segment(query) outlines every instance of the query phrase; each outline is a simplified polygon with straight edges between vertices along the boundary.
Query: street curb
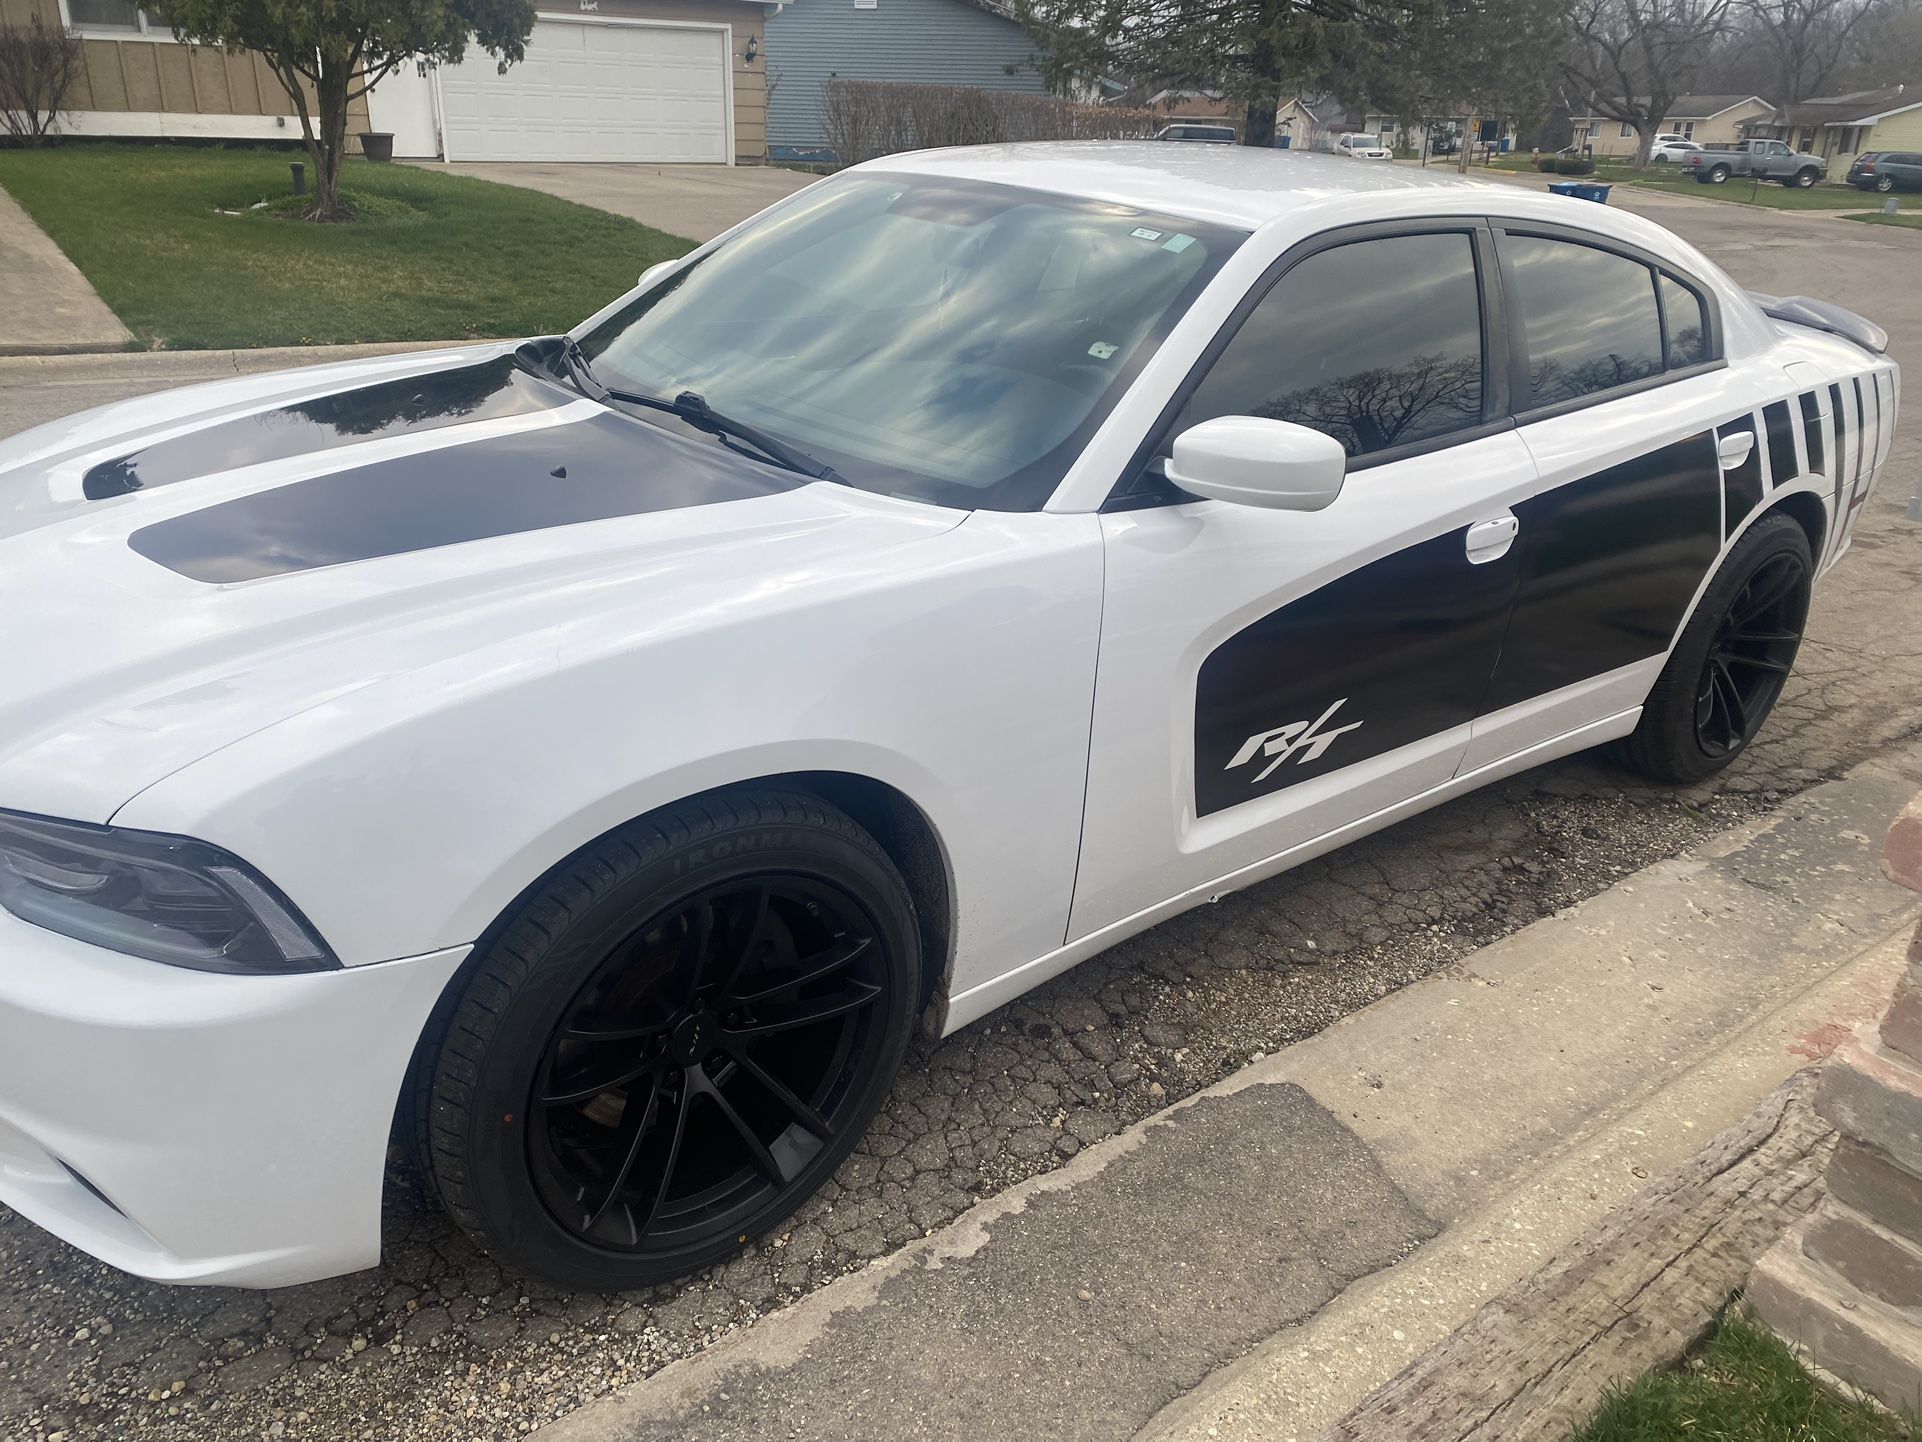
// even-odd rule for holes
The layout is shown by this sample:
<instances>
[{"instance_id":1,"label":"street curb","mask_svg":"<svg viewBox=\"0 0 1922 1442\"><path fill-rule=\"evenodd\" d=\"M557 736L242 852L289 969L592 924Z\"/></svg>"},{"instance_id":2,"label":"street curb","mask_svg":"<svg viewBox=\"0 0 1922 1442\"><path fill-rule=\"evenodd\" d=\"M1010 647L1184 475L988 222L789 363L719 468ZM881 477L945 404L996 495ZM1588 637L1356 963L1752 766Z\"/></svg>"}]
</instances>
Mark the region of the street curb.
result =
<instances>
[{"instance_id":1,"label":"street curb","mask_svg":"<svg viewBox=\"0 0 1922 1442\"><path fill-rule=\"evenodd\" d=\"M124 345L112 347L82 343L69 346L18 346L0 342L0 360L31 366L36 361L60 363L64 367L92 363L104 372L123 368L130 374L165 372L171 369L200 370L223 364L235 371L289 368L368 358L408 352L458 348L500 343L496 341L469 339L201 350L133 350Z\"/></svg>"}]
</instances>

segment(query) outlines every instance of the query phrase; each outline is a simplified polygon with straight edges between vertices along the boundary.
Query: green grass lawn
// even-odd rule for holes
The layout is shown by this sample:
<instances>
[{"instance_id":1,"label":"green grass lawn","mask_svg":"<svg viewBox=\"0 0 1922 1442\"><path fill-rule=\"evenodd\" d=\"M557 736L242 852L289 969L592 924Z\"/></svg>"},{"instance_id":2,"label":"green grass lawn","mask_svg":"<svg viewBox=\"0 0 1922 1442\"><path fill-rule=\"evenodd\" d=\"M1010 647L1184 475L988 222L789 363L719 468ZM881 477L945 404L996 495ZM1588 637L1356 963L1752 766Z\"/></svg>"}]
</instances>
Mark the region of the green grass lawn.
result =
<instances>
[{"instance_id":1,"label":"green grass lawn","mask_svg":"<svg viewBox=\"0 0 1922 1442\"><path fill-rule=\"evenodd\" d=\"M1895 215L1888 215L1880 213L1849 215L1846 219L1870 224L1895 226L1901 228L1922 229L1922 210L1912 209Z\"/></svg>"},{"instance_id":2,"label":"green grass lawn","mask_svg":"<svg viewBox=\"0 0 1922 1442\"><path fill-rule=\"evenodd\" d=\"M1679 1369L1655 1369L1611 1396L1569 1442L1900 1442L1912 1435L1903 1424L1865 1403L1839 1397L1818 1385L1802 1368L1785 1344L1758 1324L1731 1311L1701 1354Z\"/></svg>"},{"instance_id":3,"label":"green grass lawn","mask_svg":"<svg viewBox=\"0 0 1922 1442\"><path fill-rule=\"evenodd\" d=\"M363 218L343 225L319 225L265 212L219 215L291 193L289 165L300 153L269 149L70 144L37 151L0 151L0 183L59 244L143 345L185 348L509 337L565 329L631 286L643 268L689 250L690 242L613 215L529 190L396 165L348 160L342 190L363 203Z\"/></svg>"}]
</instances>

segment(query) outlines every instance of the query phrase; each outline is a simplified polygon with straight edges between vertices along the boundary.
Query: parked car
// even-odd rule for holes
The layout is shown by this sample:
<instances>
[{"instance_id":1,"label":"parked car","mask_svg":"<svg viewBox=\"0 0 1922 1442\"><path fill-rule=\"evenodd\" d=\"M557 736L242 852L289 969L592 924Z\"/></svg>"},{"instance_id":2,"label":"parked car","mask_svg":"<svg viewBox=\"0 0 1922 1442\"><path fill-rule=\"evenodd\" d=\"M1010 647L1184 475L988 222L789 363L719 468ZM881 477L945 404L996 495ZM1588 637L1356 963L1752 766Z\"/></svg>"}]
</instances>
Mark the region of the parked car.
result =
<instances>
[{"instance_id":1,"label":"parked car","mask_svg":"<svg viewBox=\"0 0 1922 1442\"><path fill-rule=\"evenodd\" d=\"M1231 145L1237 143L1237 134L1233 126L1190 123L1180 123L1167 126L1156 133L1154 140L1162 141L1194 142Z\"/></svg>"},{"instance_id":2,"label":"parked car","mask_svg":"<svg viewBox=\"0 0 1922 1442\"><path fill-rule=\"evenodd\" d=\"M1704 148L1692 141L1678 135L1658 135L1653 142L1650 153L1650 160L1654 163L1671 163L1685 161L1690 154L1698 153Z\"/></svg>"},{"instance_id":3,"label":"parked car","mask_svg":"<svg viewBox=\"0 0 1922 1442\"><path fill-rule=\"evenodd\" d=\"M1728 146L1701 150L1690 154L1682 160L1686 170L1698 183L1721 184L1734 177L1766 179L1797 188L1811 188L1826 174L1827 162L1823 157L1794 151L1782 141L1753 139L1737 141Z\"/></svg>"},{"instance_id":4,"label":"parked car","mask_svg":"<svg viewBox=\"0 0 1922 1442\"><path fill-rule=\"evenodd\" d=\"M1817 301L1761 301L1643 217L1438 175L1221 146L1171 166L1156 145L1016 145L889 156L823 180L645 278L569 334L236 378L111 405L0 441L0 1203L119 1268L162 1280L277 1287L375 1263L388 1139L397 1126L451 1217L511 1270L597 1291L655 1284L715 1261L781 1223L836 1170L880 1107L917 1027L948 1034L1130 935L1493 780L1606 742L1647 775L1693 783L1728 765L1761 729L1796 657L1813 586L1845 548L1893 438L1898 375L1872 325Z\"/></svg>"},{"instance_id":5,"label":"parked car","mask_svg":"<svg viewBox=\"0 0 1922 1442\"><path fill-rule=\"evenodd\" d=\"M1922 152L1866 152L1857 156L1846 175L1847 182L1861 189L1886 193L1901 189L1922 189Z\"/></svg>"},{"instance_id":6,"label":"parked car","mask_svg":"<svg viewBox=\"0 0 1922 1442\"><path fill-rule=\"evenodd\" d=\"M1393 160L1393 151L1383 145L1379 136L1371 134L1347 133L1336 139L1336 152L1355 158L1374 160Z\"/></svg>"}]
</instances>

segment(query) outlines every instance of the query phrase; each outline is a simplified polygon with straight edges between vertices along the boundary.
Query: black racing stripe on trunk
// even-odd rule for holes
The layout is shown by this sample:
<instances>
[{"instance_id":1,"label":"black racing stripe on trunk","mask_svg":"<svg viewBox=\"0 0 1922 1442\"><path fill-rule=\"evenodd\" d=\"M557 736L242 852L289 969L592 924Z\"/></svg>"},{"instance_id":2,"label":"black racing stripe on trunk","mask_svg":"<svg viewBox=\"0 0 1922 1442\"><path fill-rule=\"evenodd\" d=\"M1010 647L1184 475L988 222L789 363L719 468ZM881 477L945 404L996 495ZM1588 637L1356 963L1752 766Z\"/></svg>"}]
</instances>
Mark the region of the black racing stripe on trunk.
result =
<instances>
[{"instance_id":1,"label":"black racing stripe on trunk","mask_svg":"<svg viewBox=\"0 0 1922 1442\"><path fill-rule=\"evenodd\" d=\"M83 495L96 501L246 466L321 452L384 436L531 413L565 405L579 398L516 367L509 356L495 360L361 386L256 414L216 422L94 466L83 477Z\"/></svg>"},{"instance_id":2,"label":"black racing stripe on trunk","mask_svg":"<svg viewBox=\"0 0 1922 1442\"><path fill-rule=\"evenodd\" d=\"M1667 648L1698 588L1720 554L1722 497L1714 434L1707 431L1516 504L1521 573L1517 600L1483 712L1493 712L1659 654Z\"/></svg>"},{"instance_id":3,"label":"black racing stripe on trunk","mask_svg":"<svg viewBox=\"0 0 1922 1442\"><path fill-rule=\"evenodd\" d=\"M1812 473L1819 473L1825 469L1825 457L1822 436L1818 396L1813 392L1804 392L1799 399L1802 416L1805 448L1808 459L1807 470Z\"/></svg>"},{"instance_id":4,"label":"black racing stripe on trunk","mask_svg":"<svg viewBox=\"0 0 1922 1442\"><path fill-rule=\"evenodd\" d=\"M1257 620L1222 643L1203 663L1197 679L1195 781L1197 815L1210 814L1472 721L1498 650L1516 575L1512 554L1478 566L1466 560L1464 528L1458 528L1372 562ZM1322 749L1313 738L1339 732Z\"/></svg>"},{"instance_id":5,"label":"black racing stripe on trunk","mask_svg":"<svg viewBox=\"0 0 1922 1442\"><path fill-rule=\"evenodd\" d=\"M1799 474L1792 428L1793 423L1787 401L1769 403L1764 410L1771 474L1770 481L1771 487L1779 487L1793 479Z\"/></svg>"},{"instance_id":6,"label":"black racing stripe on trunk","mask_svg":"<svg viewBox=\"0 0 1922 1442\"><path fill-rule=\"evenodd\" d=\"M1724 472L1724 536L1732 535L1762 501L1764 492L1761 450L1758 444L1751 447L1748 455L1740 465ZM1718 429L1717 439L1740 433L1755 435L1754 415L1748 414L1725 423Z\"/></svg>"},{"instance_id":7,"label":"black racing stripe on trunk","mask_svg":"<svg viewBox=\"0 0 1922 1442\"><path fill-rule=\"evenodd\" d=\"M140 528L128 540L134 551L198 582L231 583L560 526L767 495L805 484L808 478L773 470L717 447L681 440L642 422L609 413L355 467L236 499Z\"/></svg>"}]
</instances>

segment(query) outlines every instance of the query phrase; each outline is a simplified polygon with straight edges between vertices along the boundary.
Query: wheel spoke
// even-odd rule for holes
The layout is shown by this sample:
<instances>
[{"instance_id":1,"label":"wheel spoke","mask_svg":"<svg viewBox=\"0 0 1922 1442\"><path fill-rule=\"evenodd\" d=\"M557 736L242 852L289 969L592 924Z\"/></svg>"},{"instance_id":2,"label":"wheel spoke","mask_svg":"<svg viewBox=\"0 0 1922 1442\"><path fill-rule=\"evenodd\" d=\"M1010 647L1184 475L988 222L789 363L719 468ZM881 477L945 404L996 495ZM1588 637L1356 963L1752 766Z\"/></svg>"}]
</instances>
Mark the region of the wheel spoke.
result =
<instances>
[{"instance_id":1,"label":"wheel spoke","mask_svg":"<svg viewBox=\"0 0 1922 1442\"><path fill-rule=\"evenodd\" d=\"M1734 652L1726 652L1720 659L1724 666L1740 665L1785 675L1790 672L1790 666L1786 663L1763 657L1753 657Z\"/></svg>"},{"instance_id":2,"label":"wheel spoke","mask_svg":"<svg viewBox=\"0 0 1922 1442\"><path fill-rule=\"evenodd\" d=\"M625 1185L647 1136L658 1106L659 1090L657 1086L650 1086L644 1105L636 1106L636 1097L629 1095L617 1136L622 1143L622 1158L599 1203L588 1211L582 1232L591 1232L614 1203Z\"/></svg>"},{"instance_id":3,"label":"wheel spoke","mask_svg":"<svg viewBox=\"0 0 1922 1442\"><path fill-rule=\"evenodd\" d=\"M862 956L872 943L872 937L850 938L837 938L833 946L813 957L803 959L801 963L807 969L755 992L728 995L728 1001L745 1005L755 1004L821 980L843 969Z\"/></svg>"},{"instance_id":4,"label":"wheel spoke","mask_svg":"<svg viewBox=\"0 0 1922 1442\"><path fill-rule=\"evenodd\" d=\"M818 1112L743 1051L733 1056L738 1067L778 1100L803 1126L824 1142L833 1139L835 1131Z\"/></svg>"},{"instance_id":5,"label":"wheel spoke","mask_svg":"<svg viewBox=\"0 0 1922 1442\"><path fill-rule=\"evenodd\" d=\"M559 1085L566 1089L558 1091L551 1090L540 1096L541 1103L546 1106L560 1106L590 1100L606 1092L625 1087L654 1071L655 1061L648 1059L629 1063L597 1080L587 1081L580 1079L559 1083L550 1082L550 1086Z\"/></svg>"},{"instance_id":6,"label":"wheel spoke","mask_svg":"<svg viewBox=\"0 0 1922 1442\"><path fill-rule=\"evenodd\" d=\"M668 1029L665 1021L622 1027L568 1027L561 1029L557 1035L558 1040L595 1044L636 1040L656 1036Z\"/></svg>"},{"instance_id":7,"label":"wheel spoke","mask_svg":"<svg viewBox=\"0 0 1922 1442\"><path fill-rule=\"evenodd\" d=\"M872 1004L881 994L881 987L857 981L849 987L823 998L813 999L745 1021L724 1027L724 1033L733 1037L766 1035L802 1027L854 1012Z\"/></svg>"},{"instance_id":8,"label":"wheel spoke","mask_svg":"<svg viewBox=\"0 0 1922 1442\"><path fill-rule=\"evenodd\" d=\"M665 1201L677 1169L685 1135L687 1119L693 1095L692 1089L684 1083L680 1090L668 1152L663 1164L660 1181L642 1216L638 1219L634 1218L630 1208L630 1222L636 1244L651 1231Z\"/></svg>"},{"instance_id":9,"label":"wheel spoke","mask_svg":"<svg viewBox=\"0 0 1922 1442\"><path fill-rule=\"evenodd\" d=\"M1771 630L1753 630L1744 628L1736 631L1731 638L1740 642L1773 645L1798 643L1801 638L1798 632Z\"/></svg>"},{"instance_id":10,"label":"wheel spoke","mask_svg":"<svg viewBox=\"0 0 1922 1442\"><path fill-rule=\"evenodd\" d=\"M1784 559L1752 578L1742 598L1733 612L1733 619L1738 629L1760 616L1787 596L1798 584L1801 578L1800 568Z\"/></svg>"},{"instance_id":11,"label":"wheel spoke","mask_svg":"<svg viewBox=\"0 0 1922 1442\"><path fill-rule=\"evenodd\" d=\"M1726 666L1719 661L1715 662L1717 683L1729 718L1731 730L1731 744L1747 738L1748 731L1746 711L1740 694L1740 690Z\"/></svg>"},{"instance_id":12,"label":"wheel spoke","mask_svg":"<svg viewBox=\"0 0 1922 1442\"><path fill-rule=\"evenodd\" d=\"M686 1005L692 1001L699 987L701 970L707 958L714 929L714 901L709 897L700 901L692 908L676 961L671 991L677 1005Z\"/></svg>"},{"instance_id":13,"label":"wheel spoke","mask_svg":"<svg viewBox=\"0 0 1922 1442\"><path fill-rule=\"evenodd\" d=\"M776 1186L785 1185L789 1178L766 1146L701 1067L689 1068L686 1079L689 1089L706 1096L722 1114L746 1147L756 1167Z\"/></svg>"},{"instance_id":14,"label":"wheel spoke","mask_svg":"<svg viewBox=\"0 0 1922 1442\"><path fill-rule=\"evenodd\" d=\"M715 987L715 994L725 997L730 994L752 952L754 941L766 918L770 897L769 887L757 885L741 905L742 915L736 918L727 929L722 973Z\"/></svg>"}]
</instances>

